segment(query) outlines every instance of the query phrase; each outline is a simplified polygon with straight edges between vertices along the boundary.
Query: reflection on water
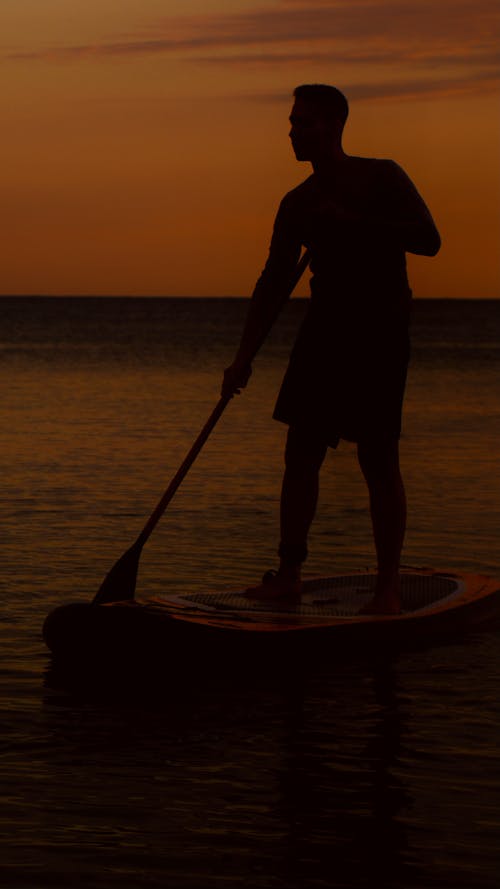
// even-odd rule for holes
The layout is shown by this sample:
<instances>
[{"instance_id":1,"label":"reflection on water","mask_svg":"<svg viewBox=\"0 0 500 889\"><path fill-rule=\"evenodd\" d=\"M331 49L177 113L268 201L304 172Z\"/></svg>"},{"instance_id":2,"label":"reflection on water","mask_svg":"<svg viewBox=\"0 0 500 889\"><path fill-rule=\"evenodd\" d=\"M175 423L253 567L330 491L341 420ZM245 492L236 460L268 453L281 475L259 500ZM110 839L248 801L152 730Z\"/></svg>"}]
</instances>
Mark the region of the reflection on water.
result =
<instances>
[{"instance_id":1,"label":"reflection on water","mask_svg":"<svg viewBox=\"0 0 500 889\"><path fill-rule=\"evenodd\" d=\"M3 502L0 645L1 794L1 885L34 889L73 886L88 889L251 887L294 889L301 887L494 889L499 869L500 724L498 634L458 641L449 647L392 656L332 652L331 661L263 663L260 653L217 666L205 655L192 677L197 653L187 650L155 676L143 676L130 653L131 672L110 684L103 675L82 681L53 671L39 635L43 618L53 604L93 596L106 572L135 537L217 400L220 370L230 358L245 307L238 302L30 300L5 302L1 354L3 451L0 456ZM499 307L438 304L418 307L403 452L410 507L406 562L500 574L498 551L498 373ZM229 408L142 555L139 582L141 594L231 587L253 581L274 563L283 429L269 421L286 354L303 307L293 305L257 365L251 388ZM351 447L343 446L325 465L319 513L311 542L311 574L356 568L373 563L365 494Z\"/></svg>"},{"instance_id":2,"label":"reflection on water","mask_svg":"<svg viewBox=\"0 0 500 889\"><path fill-rule=\"evenodd\" d=\"M383 662L364 667L346 666L315 673L299 665L271 676L247 670L241 681L208 674L197 684L182 682L182 675L164 677L145 693L138 688L118 703L116 692L66 691L47 689L34 756L39 793L18 809L17 839L3 863L7 870L17 844L26 845L23 826L28 818L32 833L29 855L24 864L25 875L32 873L33 885L62 885L70 859L79 875L73 885L232 886L396 886L419 871L410 857L404 819L413 801L404 780L395 774L404 742L405 722L393 665ZM16 793L23 789L17 774Z\"/></svg>"},{"instance_id":3,"label":"reflection on water","mask_svg":"<svg viewBox=\"0 0 500 889\"><path fill-rule=\"evenodd\" d=\"M498 750L485 743L500 715L497 700L498 666L487 687L475 688L475 669L483 675L498 661L493 640L487 637L428 652L415 652L410 656L332 657L330 664L288 662L260 668L257 651L254 664L227 664L227 669L204 666L193 678L187 659L145 683L138 670L108 684L104 675L83 683L64 674L49 675L40 712L33 711L37 730L8 754L7 796L12 839L2 858L8 885L63 886L71 870L73 886L171 886L194 889L213 886L312 887L447 887L459 889L494 887L498 864L497 837L500 766Z\"/></svg>"},{"instance_id":4,"label":"reflection on water","mask_svg":"<svg viewBox=\"0 0 500 889\"><path fill-rule=\"evenodd\" d=\"M495 886L498 862L497 844L500 761L495 741L499 727L497 638L485 635L453 646L398 656L332 656L331 661L262 663L256 650L254 663L203 664L193 673L193 652L161 674L145 677L138 669L106 681L111 672L83 678L53 672L47 676L43 700L21 694L15 721L11 712L8 723L16 732L4 732L4 812L0 827L9 840L3 851L4 884L35 887L66 885L70 873L73 886L241 886L317 887L420 886L481 889Z\"/></svg>"}]
</instances>

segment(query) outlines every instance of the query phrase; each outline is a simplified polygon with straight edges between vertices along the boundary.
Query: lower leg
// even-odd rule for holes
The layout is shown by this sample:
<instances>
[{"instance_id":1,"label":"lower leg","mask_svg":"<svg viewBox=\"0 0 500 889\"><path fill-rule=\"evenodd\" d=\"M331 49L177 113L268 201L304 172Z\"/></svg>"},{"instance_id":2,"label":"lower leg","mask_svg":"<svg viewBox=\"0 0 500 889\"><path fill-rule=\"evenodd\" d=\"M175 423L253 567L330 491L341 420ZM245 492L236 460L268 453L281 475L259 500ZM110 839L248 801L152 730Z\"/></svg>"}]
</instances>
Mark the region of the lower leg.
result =
<instances>
[{"instance_id":1,"label":"lower leg","mask_svg":"<svg viewBox=\"0 0 500 889\"><path fill-rule=\"evenodd\" d=\"M279 549L280 561L280 572L294 576L300 576L301 565L307 557L307 542L309 530L316 512L319 490L319 467L313 465L308 467L287 466L283 479L280 506L280 521L281 541Z\"/></svg>"},{"instance_id":2,"label":"lower leg","mask_svg":"<svg viewBox=\"0 0 500 889\"><path fill-rule=\"evenodd\" d=\"M319 488L319 473L326 451L326 446L305 434L291 428L288 435L285 457L285 470L282 486L280 506L280 520L281 540L279 549L280 563L278 572L270 581L248 592L252 595L268 598L274 596L298 595L300 591L301 567L307 556L307 540L310 527L316 511Z\"/></svg>"},{"instance_id":3,"label":"lower leg","mask_svg":"<svg viewBox=\"0 0 500 889\"><path fill-rule=\"evenodd\" d=\"M372 448L365 445L358 448L360 464L368 485L370 500L370 507L378 567L377 583L374 597L365 610L383 613L398 613L400 609L400 590L399 569L406 524L406 496L399 465L398 442L392 442L384 448L379 445Z\"/></svg>"}]
</instances>

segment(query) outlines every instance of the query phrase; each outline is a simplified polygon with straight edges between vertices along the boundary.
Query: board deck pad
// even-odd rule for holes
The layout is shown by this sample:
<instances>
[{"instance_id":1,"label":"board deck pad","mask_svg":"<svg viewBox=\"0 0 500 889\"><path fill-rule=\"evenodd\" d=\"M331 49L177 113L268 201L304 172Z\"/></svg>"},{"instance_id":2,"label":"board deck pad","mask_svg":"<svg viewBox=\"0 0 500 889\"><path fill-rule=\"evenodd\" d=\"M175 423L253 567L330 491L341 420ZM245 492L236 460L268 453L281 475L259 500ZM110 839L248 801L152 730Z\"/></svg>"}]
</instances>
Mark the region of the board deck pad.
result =
<instances>
[{"instance_id":1,"label":"board deck pad","mask_svg":"<svg viewBox=\"0 0 500 889\"><path fill-rule=\"evenodd\" d=\"M304 582L301 600L264 600L248 598L244 591L232 592L192 593L150 600L151 604L157 606L175 604L179 606L212 613L249 613L254 615L278 613L312 618L351 619L359 616L359 612L374 594L376 574L360 573L308 580ZM402 614L423 613L428 609L460 596L464 589L464 583L460 577L435 573L402 573L401 578L401 592Z\"/></svg>"}]
</instances>

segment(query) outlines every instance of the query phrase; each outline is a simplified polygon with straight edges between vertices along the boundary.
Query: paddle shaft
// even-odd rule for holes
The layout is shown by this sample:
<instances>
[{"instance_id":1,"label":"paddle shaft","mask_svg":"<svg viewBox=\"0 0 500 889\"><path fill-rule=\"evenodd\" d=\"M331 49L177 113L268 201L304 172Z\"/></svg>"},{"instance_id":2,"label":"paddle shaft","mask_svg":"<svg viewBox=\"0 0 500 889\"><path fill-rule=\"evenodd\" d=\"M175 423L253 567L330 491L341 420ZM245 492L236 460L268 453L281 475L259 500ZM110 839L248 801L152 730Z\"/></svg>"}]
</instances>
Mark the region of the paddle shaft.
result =
<instances>
[{"instance_id":1,"label":"paddle shaft","mask_svg":"<svg viewBox=\"0 0 500 889\"><path fill-rule=\"evenodd\" d=\"M143 546L151 534L199 453L219 419L232 396L221 397L181 465L146 523L135 544Z\"/></svg>"},{"instance_id":2,"label":"paddle shaft","mask_svg":"<svg viewBox=\"0 0 500 889\"><path fill-rule=\"evenodd\" d=\"M232 396L222 396L214 409L169 485L138 537L133 547L142 548L148 539L202 448L218 421ZM301 277L310 261L310 256L307 249L299 260L287 289L287 297L291 294ZM267 333L267 331L254 350L254 357L258 352ZM276 317L282 306L281 303L277 308ZM270 326L274 323L274 318Z\"/></svg>"}]
</instances>

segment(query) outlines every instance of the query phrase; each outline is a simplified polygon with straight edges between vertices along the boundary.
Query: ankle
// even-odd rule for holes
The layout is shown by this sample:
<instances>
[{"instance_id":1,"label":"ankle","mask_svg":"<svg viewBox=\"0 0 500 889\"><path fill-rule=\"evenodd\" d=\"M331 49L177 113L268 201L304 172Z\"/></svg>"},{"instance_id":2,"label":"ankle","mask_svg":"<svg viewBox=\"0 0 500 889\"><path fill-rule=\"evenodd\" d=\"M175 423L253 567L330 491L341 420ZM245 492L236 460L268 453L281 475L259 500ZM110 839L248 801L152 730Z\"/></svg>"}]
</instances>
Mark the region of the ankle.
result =
<instances>
[{"instance_id":1,"label":"ankle","mask_svg":"<svg viewBox=\"0 0 500 889\"><path fill-rule=\"evenodd\" d=\"M301 577L301 566L296 564L291 564L281 559L280 564L278 571L278 575L285 580L290 581L300 581Z\"/></svg>"},{"instance_id":2,"label":"ankle","mask_svg":"<svg viewBox=\"0 0 500 889\"><path fill-rule=\"evenodd\" d=\"M375 589L376 594L385 593L393 593L398 594L400 590L400 578L399 571L395 571L385 572L378 572Z\"/></svg>"}]
</instances>

